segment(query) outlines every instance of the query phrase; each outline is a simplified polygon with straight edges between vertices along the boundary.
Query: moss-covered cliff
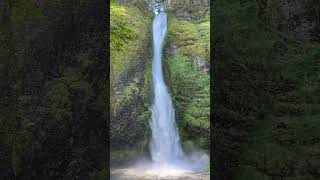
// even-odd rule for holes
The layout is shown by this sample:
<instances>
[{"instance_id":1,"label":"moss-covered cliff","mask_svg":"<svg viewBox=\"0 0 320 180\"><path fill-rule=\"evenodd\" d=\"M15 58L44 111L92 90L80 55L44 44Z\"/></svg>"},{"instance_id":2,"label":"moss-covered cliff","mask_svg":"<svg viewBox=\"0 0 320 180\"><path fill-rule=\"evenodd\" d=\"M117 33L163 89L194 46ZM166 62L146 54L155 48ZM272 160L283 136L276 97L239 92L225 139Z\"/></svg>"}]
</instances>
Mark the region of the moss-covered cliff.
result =
<instances>
[{"instance_id":1,"label":"moss-covered cliff","mask_svg":"<svg viewBox=\"0 0 320 180\"><path fill-rule=\"evenodd\" d=\"M170 2L170 7L172 10L172 14L176 17L185 18L183 19L190 20L197 20L201 19L205 17L209 14L210 9L210 5L209 0L169 0Z\"/></svg>"},{"instance_id":2,"label":"moss-covered cliff","mask_svg":"<svg viewBox=\"0 0 320 180\"><path fill-rule=\"evenodd\" d=\"M110 54L111 62L110 97L111 95L111 118L110 125L111 163L125 163L138 157L145 153L148 144L149 126L149 105L150 97L149 88L151 79L150 76L151 68L150 64L151 60L151 28L152 14L147 10L147 6L141 1L119 2L112 1L111 4L110 18L111 28L110 36L111 44Z\"/></svg>"},{"instance_id":3,"label":"moss-covered cliff","mask_svg":"<svg viewBox=\"0 0 320 180\"><path fill-rule=\"evenodd\" d=\"M150 136L150 132L149 123L151 119L150 105L151 99L151 87L152 35L151 28L153 18L153 14L147 11L147 5L142 1L118 1L111 4L111 50L111 120L110 124L111 144L111 160L112 164L117 164L126 163L148 153L148 143ZM172 95L182 138L185 145L189 147L196 144L206 149L209 149L209 113L210 111L209 94L209 30L208 6L203 5L203 11L207 13L199 15L194 12L189 13L190 16L199 17L194 19L202 19L197 21L187 21L186 19L180 18L173 12L181 7L181 5L170 5L169 14L169 26L165 49L164 69L167 82Z\"/></svg>"},{"instance_id":4,"label":"moss-covered cliff","mask_svg":"<svg viewBox=\"0 0 320 180\"><path fill-rule=\"evenodd\" d=\"M179 125L180 136L186 148L192 143L207 150L209 149L210 127L210 92L210 82L209 71L210 65L209 61L210 57L210 27L208 15L208 10L206 16L196 21L189 21L184 17L177 17L175 14L175 8L180 8L180 6L173 6L169 14L169 27L167 37L166 45L164 50L165 54L164 72L167 83L170 88L176 112L176 119ZM190 15L194 15L192 12Z\"/></svg>"}]
</instances>

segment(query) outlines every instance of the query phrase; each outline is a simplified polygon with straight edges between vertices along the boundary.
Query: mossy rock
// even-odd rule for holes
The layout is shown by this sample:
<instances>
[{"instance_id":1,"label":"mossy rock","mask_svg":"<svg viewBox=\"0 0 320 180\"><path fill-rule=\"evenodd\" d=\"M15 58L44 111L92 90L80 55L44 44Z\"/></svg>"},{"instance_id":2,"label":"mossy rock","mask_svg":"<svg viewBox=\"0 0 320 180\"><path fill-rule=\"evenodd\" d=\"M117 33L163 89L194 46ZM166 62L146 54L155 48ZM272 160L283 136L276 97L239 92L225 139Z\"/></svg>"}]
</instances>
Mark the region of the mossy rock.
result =
<instances>
[{"instance_id":1,"label":"mossy rock","mask_svg":"<svg viewBox=\"0 0 320 180\"><path fill-rule=\"evenodd\" d=\"M169 69L170 73L168 73L168 70L165 70L165 76L166 80L170 86L170 91L175 107L176 113L176 117L178 124L180 134L182 141L192 140L199 147L207 149L209 148L210 129L209 120L210 109L209 94L209 76L198 71L187 57L182 55L177 55L172 58L165 61L165 65Z\"/></svg>"}]
</instances>

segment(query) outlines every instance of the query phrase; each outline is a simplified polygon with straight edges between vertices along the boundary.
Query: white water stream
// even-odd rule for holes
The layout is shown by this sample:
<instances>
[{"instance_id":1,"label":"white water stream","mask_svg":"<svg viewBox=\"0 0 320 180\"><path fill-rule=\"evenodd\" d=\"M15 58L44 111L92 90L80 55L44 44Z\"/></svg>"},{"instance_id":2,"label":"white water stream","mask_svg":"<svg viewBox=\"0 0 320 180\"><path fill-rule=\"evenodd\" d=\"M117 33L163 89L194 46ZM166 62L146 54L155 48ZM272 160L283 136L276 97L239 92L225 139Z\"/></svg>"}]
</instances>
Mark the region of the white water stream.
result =
<instances>
[{"instance_id":1,"label":"white water stream","mask_svg":"<svg viewBox=\"0 0 320 180\"><path fill-rule=\"evenodd\" d=\"M153 161L157 163L166 163L166 164L178 161L182 158L183 154L180 142L177 126L175 120L175 113L170 96L167 90L167 88L164 82L162 68L162 52L163 42L166 34L167 28L167 13L162 12L155 16L153 23L153 42L154 50L152 68L153 91L154 99L153 97L152 116L151 126L152 132L152 137L150 147L151 156Z\"/></svg>"},{"instance_id":2,"label":"white water stream","mask_svg":"<svg viewBox=\"0 0 320 180\"><path fill-rule=\"evenodd\" d=\"M175 116L175 111L171 99L164 81L162 67L162 56L163 42L165 38L167 30L167 15L165 12L161 12L155 16L153 23L153 45L154 49L153 54L152 72L153 92L152 119L151 124L152 136L150 146L150 151L154 169L158 171L158 173L163 175L164 172L168 172L173 169L173 173L183 173L199 171L207 167L208 159L207 155L198 152L198 153L189 154L187 158L181 147L178 128L177 128Z\"/></svg>"},{"instance_id":3,"label":"white water stream","mask_svg":"<svg viewBox=\"0 0 320 180\"><path fill-rule=\"evenodd\" d=\"M207 155L200 151L194 150L194 152L186 154L182 150L177 126L175 120L175 111L171 99L164 81L162 67L162 55L163 43L167 29L167 13L161 12L155 16L153 23L153 44L154 48L153 55L152 72L153 94L152 117L151 126L152 134L150 146L151 161L147 160L138 161L135 165L129 168L118 169L111 171L112 179L117 180L149 180L153 179L200 180L209 180L209 175L207 169L208 167L209 159Z\"/></svg>"}]
</instances>

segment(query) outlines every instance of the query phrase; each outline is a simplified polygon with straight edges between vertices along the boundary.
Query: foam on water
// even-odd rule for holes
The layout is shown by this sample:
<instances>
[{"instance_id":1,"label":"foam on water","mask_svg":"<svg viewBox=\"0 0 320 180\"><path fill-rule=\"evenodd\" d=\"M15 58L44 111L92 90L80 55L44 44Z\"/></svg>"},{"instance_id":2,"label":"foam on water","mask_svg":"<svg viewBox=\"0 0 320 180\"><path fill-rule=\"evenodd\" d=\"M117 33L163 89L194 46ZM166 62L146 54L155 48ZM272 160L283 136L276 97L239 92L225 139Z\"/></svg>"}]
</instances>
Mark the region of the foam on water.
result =
<instances>
[{"instance_id":1,"label":"foam on water","mask_svg":"<svg viewBox=\"0 0 320 180\"><path fill-rule=\"evenodd\" d=\"M181 147L180 140L175 118L175 112L170 95L169 94L163 78L162 63L162 55L163 41L164 41L167 29L167 13L162 12L155 16L153 23L153 45L154 49L153 54L152 72L153 92L152 119L151 124L152 136L150 145L150 149L152 160L157 168L159 168L160 173L165 168L166 172L170 172L168 169L174 169L175 173L186 171L197 171L208 166L208 157L203 153L192 153L188 159ZM194 159L195 155L197 159Z\"/></svg>"},{"instance_id":2,"label":"foam on water","mask_svg":"<svg viewBox=\"0 0 320 180\"><path fill-rule=\"evenodd\" d=\"M164 82L162 68L162 48L167 29L167 13L162 12L155 16L153 23L153 43L154 49L152 69L153 96L152 117L151 125L152 133L152 137L150 147L151 156L153 161L159 163L166 163L173 162L177 161L182 158L183 152L180 144L180 140L177 127L175 120L175 114L170 95L168 93L167 88Z\"/></svg>"}]
</instances>

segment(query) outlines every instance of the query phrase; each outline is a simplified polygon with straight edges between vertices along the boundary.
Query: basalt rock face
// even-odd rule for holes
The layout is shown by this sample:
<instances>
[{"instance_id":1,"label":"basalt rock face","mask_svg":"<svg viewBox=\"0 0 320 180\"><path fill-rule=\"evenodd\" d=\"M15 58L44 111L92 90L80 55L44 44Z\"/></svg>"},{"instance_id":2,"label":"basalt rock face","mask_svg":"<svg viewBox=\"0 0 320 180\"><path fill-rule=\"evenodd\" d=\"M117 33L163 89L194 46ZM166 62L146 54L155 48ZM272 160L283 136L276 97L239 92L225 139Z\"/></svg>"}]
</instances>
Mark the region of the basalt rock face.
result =
<instances>
[{"instance_id":1,"label":"basalt rock face","mask_svg":"<svg viewBox=\"0 0 320 180\"><path fill-rule=\"evenodd\" d=\"M164 48L164 58L163 62L164 76L167 86L170 90L170 94L173 100L176 116L176 120L179 128L180 136L183 148L186 151L194 145L204 150L209 150L209 145L210 129L209 114L210 110L209 93L210 84L209 84L210 52L210 25L208 16L209 12L209 4L205 1L176 1L172 0L167 9L169 22L167 35Z\"/></svg>"},{"instance_id":2,"label":"basalt rock face","mask_svg":"<svg viewBox=\"0 0 320 180\"><path fill-rule=\"evenodd\" d=\"M143 153L146 153L148 140L148 125L144 122L149 118L145 115L148 110L145 106L144 95L146 85L144 80L145 76L147 60L150 57L147 52L134 59L135 63L131 64L129 68L125 70L110 92L112 104L111 105L110 132L110 140L111 158L110 160L112 165L121 165L125 163L130 163L143 155Z\"/></svg>"},{"instance_id":3,"label":"basalt rock face","mask_svg":"<svg viewBox=\"0 0 320 180\"><path fill-rule=\"evenodd\" d=\"M177 17L181 17L188 20L195 20L200 19L204 17L209 13L210 5L209 0L171 0L169 6L173 8L173 14Z\"/></svg>"},{"instance_id":4,"label":"basalt rock face","mask_svg":"<svg viewBox=\"0 0 320 180\"><path fill-rule=\"evenodd\" d=\"M111 105L112 113L111 111L110 132L110 139L112 147L129 147L134 145L138 142L143 140L146 131L145 127L142 123L138 121L138 116L142 114L144 110L144 106L142 98L140 93L144 87L144 75L148 56L147 51L144 52L147 52L140 55L132 61L135 63L131 64L127 69L126 68L117 80L111 90L111 100L118 103ZM119 98L119 100L114 98Z\"/></svg>"},{"instance_id":5,"label":"basalt rock face","mask_svg":"<svg viewBox=\"0 0 320 180\"><path fill-rule=\"evenodd\" d=\"M151 25L154 14L148 10L148 5L152 5L155 1L142 1L136 0L130 1L124 0L120 0L112 6L111 13L111 26L114 30L123 24L127 24L128 29L124 28L120 29L120 32L126 32L118 35L118 31L111 31L111 40L118 40L111 42L111 46L119 42L124 42L121 49L111 50L111 74L110 79L111 109L110 136L111 154L110 158L112 166L128 164L148 153L148 143L151 131L149 125L151 117L150 106L151 108L151 84L152 38ZM209 133L209 87L208 83L209 55L209 20L207 17L198 22L189 22L188 20L200 19L208 13L198 13L202 10L208 10L209 4L203 1L191 1L187 3L182 3L178 1L169 2L169 6L167 10L168 14L168 29L164 51L164 59L172 59L164 62L164 72L171 70L173 74L164 73L167 81L172 79L172 83L167 83L168 88L176 92L171 94L173 99L176 112L176 118L179 122L179 129L183 130L181 133L185 140L198 142L194 143L208 149ZM191 10L185 10L188 14L182 15L179 8L188 9L190 5ZM196 121L201 118L201 122ZM171 52L170 55L165 52Z\"/></svg>"},{"instance_id":6,"label":"basalt rock face","mask_svg":"<svg viewBox=\"0 0 320 180\"><path fill-rule=\"evenodd\" d=\"M110 161L111 165L122 165L131 162L140 157L147 150L148 134L148 124L145 122L149 120L148 109L145 104L149 102L149 96L147 87L149 87L149 79L145 81L147 69L151 61L151 35L149 25L151 21L151 14L144 5L144 4L138 1L119 1L111 6L111 38L111 42L110 61L111 59L110 94L111 109L110 116ZM122 42L121 46L116 46L116 42ZM119 31L112 31L120 27ZM118 34L119 32L124 34Z\"/></svg>"},{"instance_id":7,"label":"basalt rock face","mask_svg":"<svg viewBox=\"0 0 320 180\"><path fill-rule=\"evenodd\" d=\"M258 17L263 21L269 25L284 33L293 33L296 38L305 42L320 41L320 2L317 0L301 0L297 1L287 0L258 0L257 5Z\"/></svg>"}]
</instances>

